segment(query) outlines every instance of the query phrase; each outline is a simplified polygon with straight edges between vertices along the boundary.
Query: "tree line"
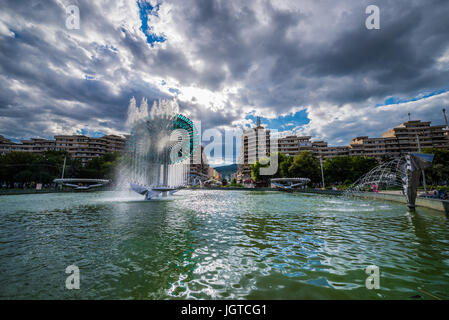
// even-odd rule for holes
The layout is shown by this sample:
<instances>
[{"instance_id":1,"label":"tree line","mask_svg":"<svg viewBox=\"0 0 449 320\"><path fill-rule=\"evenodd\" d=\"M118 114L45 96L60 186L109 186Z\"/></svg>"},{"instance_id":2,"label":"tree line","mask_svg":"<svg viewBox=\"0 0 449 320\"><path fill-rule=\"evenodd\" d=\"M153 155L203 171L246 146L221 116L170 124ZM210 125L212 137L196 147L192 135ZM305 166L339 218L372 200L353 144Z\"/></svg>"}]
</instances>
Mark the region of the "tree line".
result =
<instances>
[{"instance_id":1,"label":"tree line","mask_svg":"<svg viewBox=\"0 0 449 320\"><path fill-rule=\"evenodd\" d=\"M90 160L83 166L81 160L72 158L67 151L48 151L40 154L25 152L12 152L0 156L0 185L4 184L11 185L15 183L38 183L51 184L53 179L61 177L64 160L66 156L66 166L64 174L64 178L84 178L113 179L116 170L124 156L118 153L112 153ZM314 156L311 152L303 151L293 157L278 153L278 170L274 176L260 176L260 167L269 165L269 162L263 165L258 161L251 166L251 174L253 181L268 184L270 178L287 177L305 177L311 179L312 184L321 184L321 171L319 159ZM351 184L374 167L380 163L374 158L359 156L342 156L327 159L322 162L326 185L339 184ZM431 167L425 170L427 183L433 185L443 185L449 182L449 150L426 148L422 152L434 154L434 160ZM387 157L380 161L389 161Z\"/></svg>"},{"instance_id":2,"label":"tree line","mask_svg":"<svg viewBox=\"0 0 449 320\"><path fill-rule=\"evenodd\" d=\"M67 151L49 151L42 153L16 152L8 153L0 156L0 184L13 185L16 183L23 184L34 183L51 184L56 177L61 179L64 161L66 157L66 166L64 172L64 178L85 178L112 179L114 175L115 169L118 165L120 160L120 155L117 153L112 153L90 160L83 166L81 160L72 158Z\"/></svg>"},{"instance_id":3,"label":"tree line","mask_svg":"<svg viewBox=\"0 0 449 320\"><path fill-rule=\"evenodd\" d=\"M269 166L269 160L265 158L262 165L259 161L251 165L251 177L256 183L268 185L270 178L287 178L300 177L309 178L312 184L317 185L322 183L320 160L309 151L303 151L293 156L288 156L281 153L277 153L278 159L278 169L275 175L271 176L264 176L260 175L260 168ZM385 156L379 161L372 157L360 156L337 156L323 161L323 169L326 185L349 185L353 183L362 176L381 163L392 159ZM423 153L431 153L435 154L433 163L431 167L425 170L426 175L426 179L430 184L437 185L447 184L449 180L449 150L441 149L430 149L423 149Z\"/></svg>"},{"instance_id":4,"label":"tree line","mask_svg":"<svg viewBox=\"0 0 449 320\"><path fill-rule=\"evenodd\" d=\"M444 149L424 148L422 151L423 153L434 154L433 162L431 167L425 170L427 183L434 185L444 185L449 183L449 150Z\"/></svg>"}]
</instances>

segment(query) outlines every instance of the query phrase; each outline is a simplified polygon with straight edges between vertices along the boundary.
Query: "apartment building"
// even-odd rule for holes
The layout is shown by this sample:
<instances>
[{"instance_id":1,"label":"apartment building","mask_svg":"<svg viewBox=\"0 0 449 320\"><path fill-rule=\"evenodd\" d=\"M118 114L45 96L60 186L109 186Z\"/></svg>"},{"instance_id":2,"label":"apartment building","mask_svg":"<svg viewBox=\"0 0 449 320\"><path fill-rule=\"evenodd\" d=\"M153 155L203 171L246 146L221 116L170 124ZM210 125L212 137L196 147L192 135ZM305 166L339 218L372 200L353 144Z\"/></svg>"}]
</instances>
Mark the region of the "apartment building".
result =
<instances>
[{"instance_id":1,"label":"apartment building","mask_svg":"<svg viewBox=\"0 0 449 320\"><path fill-rule=\"evenodd\" d=\"M345 146L340 146L330 147L327 142L323 141L311 141L311 136L286 136L288 137L278 138L278 152L288 155L292 156L297 154L302 151L309 151L313 153L316 157L331 158L337 156L349 155L349 147Z\"/></svg>"},{"instance_id":2,"label":"apartment building","mask_svg":"<svg viewBox=\"0 0 449 320\"><path fill-rule=\"evenodd\" d=\"M69 152L72 158L79 159L84 163L94 158L102 156L107 153L118 152L122 152L125 150L126 140L120 136L112 135L108 135L98 138L93 138L82 135L60 135L55 137L55 150L65 150Z\"/></svg>"},{"instance_id":3,"label":"apartment building","mask_svg":"<svg viewBox=\"0 0 449 320\"><path fill-rule=\"evenodd\" d=\"M260 125L260 120L256 127L243 131L242 140L238 166L238 170L236 174L236 178L237 182L242 182L251 179L251 171L250 164L254 163L261 158L269 155L270 146L273 142L271 141L270 132ZM292 135L277 139L277 144L276 151L287 155L293 156L302 151L310 151L317 157L323 157L323 159L339 156L349 155L349 146L343 146L330 147L326 141L311 141L311 136L290 136ZM265 143L259 143L259 141L263 142L265 139Z\"/></svg>"},{"instance_id":4,"label":"apartment building","mask_svg":"<svg viewBox=\"0 0 449 320\"><path fill-rule=\"evenodd\" d=\"M409 152L418 152L418 137L420 149L427 148L438 148L449 149L449 137L447 128L443 125L431 126L431 122L422 122L418 120L406 122L383 133L381 138L370 138L366 136L358 137L351 140L350 147L349 156L360 155L372 157L379 159L386 156L391 157L396 157Z\"/></svg>"},{"instance_id":5,"label":"apartment building","mask_svg":"<svg viewBox=\"0 0 449 320\"><path fill-rule=\"evenodd\" d=\"M288 137L279 138L278 140L277 151L284 154L289 155L294 155L301 151L312 151L314 147L313 146L311 140L310 142L311 136L286 136Z\"/></svg>"},{"instance_id":6,"label":"apartment building","mask_svg":"<svg viewBox=\"0 0 449 320\"><path fill-rule=\"evenodd\" d=\"M443 125L431 126L431 122L422 122L419 120L414 121L408 121L382 134L382 138L396 138L398 150L402 153L418 151L418 141L417 136L419 137L419 141L421 148L449 148L449 138L446 130L446 126Z\"/></svg>"},{"instance_id":7,"label":"apartment building","mask_svg":"<svg viewBox=\"0 0 449 320\"><path fill-rule=\"evenodd\" d=\"M205 147L201 146L196 149L192 156L190 157L188 173L189 175L189 179L188 183L192 185L197 185L200 181L203 182L209 180L209 170L210 168L208 163L207 158L204 152L204 148Z\"/></svg>"},{"instance_id":8,"label":"apartment building","mask_svg":"<svg viewBox=\"0 0 449 320\"><path fill-rule=\"evenodd\" d=\"M373 157L379 159L385 156L394 157L400 156L401 152L398 150L397 141L394 137L386 138L370 138L367 136L360 136L352 139L350 143L349 150L349 156L362 156Z\"/></svg>"},{"instance_id":9,"label":"apartment building","mask_svg":"<svg viewBox=\"0 0 449 320\"><path fill-rule=\"evenodd\" d=\"M51 150L54 150L54 141L50 140L42 139L38 139L34 138L30 140L24 140L20 143L16 143L0 135L0 154L4 154L15 151L20 152L30 152L39 153Z\"/></svg>"},{"instance_id":10,"label":"apartment building","mask_svg":"<svg viewBox=\"0 0 449 320\"><path fill-rule=\"evenodd\" d=\"M56 139L54 140L50 140L34 138L27 140L22 140L21 143L16 143L0 135L0 154L3 154L15 151L18 152L23 152L42 153L46 151L58 150L65 150L69 152L72 158L79 159L84 163L96 157L102 156L107 153L118 152L124 151L126 142L126 139L115 135L108 135L98 138L93 138L82 135L61 135L53 137Z\"/></svg>"},{"instance_id":11,"label":"apartment building","mask_svg":"<svg viewBox=\"0 0 449 320\"><path fill-rule=\"evenodd\" d=\"M15 143L0 134L0 154L5 154L11 152L23 152L42 153L46 151L54 151L66 150L72 158L79 159L84 164L94 158L102 156L108 153L125 151L126 142L129 138L129 135L122 137L114 135L107 135L97 138L93 138L82 135L62 135L54 136L55 140L50 140L35 138L28 140L22 140L21 143ZM209 167L206 155L205 156L203 145L199 149L198 147L190 159L188 171L190 180L189 183L193 183L193 180L204 182L209 179Z\"/></svg>"},{"instance_id":12,"label":"apartment building","mask_svg":"<svg viewBox=\"0 0 449 320\"><path fill-rule=\"evenodd\" d=\"M418 138L421 149L426 148L440 148L449 149L449 128L444 125L431 126L431 122L423 122L419 120L408 121L383 133L381 137L375 138L371 138L367 136L360 136L352 139L348 146L328 146L328 143L324 141L311 141L311 136L287 136L278 139L277 147L277 151L284 154L292 156L297 154L302 151L310 151L317 157L321 157L325 159L341 156L362 156L373 157L380 160L386 157L394 158L409 152L418 152ZM258 126L245 131L242 138L241 159L236 177L239 182L249 179L251 171L249 165L260 159L255 152L257 149L257 137L266 136L268 146L270 137L269 132L270 131ZM268 155L267 149L262 151ZM262 135L257 134L260 130ZM251 135L247 138L245 135Z\"/></svg>"},{"instance_id":13,"label":"apartment building","mask_svg":"<svg viewBox=\"0 0 449 320\"><path fill-rule=\"evenodd\" d=\"M354 156L364 156L376 158L380 160L384 157L389 157L393 158L409 152L418 152L418 138L421 149L426 148L438 148L449 149L449 129L444 125L431 126L431 122L421 122L420 119L403 123L383 133L381 138L370 138L367 136L360 136L352 139L349 146L345 146L329 147L325 141L317 141L311 142L312 146L312 151L315 156L321 156L325 159L343 155ZM296 149L290 147L288 154L295 154L308 148L296 147ZM292 141L292 137L287 137L279 140L279 145L283 145L282 139ZM298 137L298 142L310 137ZM280 148L280 152L287 154L286 149Z\"/></svg>"},{"instance_id":14,"label":"apartment building","mask_svg":"<svg viewBox=\"0 0 449 320\"><path fill-rule=\"evenodd\" d=\"M208 171L209 179L212 179L217 181L221 181L221 176L219 172L218 172L214 169L210 167L209 167Z\"/></svg>"},{"instance_id":15,"label":"apartment building","mask_svg":"<svg viewBox=\"0 0 449 320\"><path fill-rule=\"evenodd\" d=\"M266 130L260 123L260 118L258 118L256 127L245 130L242 135L241 142L241 148L238 161L238 169L236 177L237 181L240 182L251 179L251 170L250 165L254 163L264 157L269 156L270 144L271 144L270 137L270 130Z\"/></svg>"},{"instance_id":16,"label":"apartment building","mask_svg":"<svg viewBox=\"0 0 449 320\"><path fill-rule=\"evenodd\" d=\"M349 147L347 146L328 146L328 147L320 149L314 150L314 155L318 157L320 156L324 159L336 157L341 156L348 156L349 154Z\"/></svg>"}]
</instances>

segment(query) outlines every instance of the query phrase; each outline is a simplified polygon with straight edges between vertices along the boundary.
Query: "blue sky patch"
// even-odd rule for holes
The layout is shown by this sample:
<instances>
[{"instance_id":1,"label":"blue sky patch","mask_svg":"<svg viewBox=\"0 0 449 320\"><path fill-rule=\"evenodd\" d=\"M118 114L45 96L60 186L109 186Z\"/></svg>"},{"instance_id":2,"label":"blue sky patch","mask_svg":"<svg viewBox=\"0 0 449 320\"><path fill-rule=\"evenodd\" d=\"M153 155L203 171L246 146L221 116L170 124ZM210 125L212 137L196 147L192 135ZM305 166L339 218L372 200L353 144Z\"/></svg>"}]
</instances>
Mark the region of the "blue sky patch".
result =
<instances>
[{"instance_id":1,"label":"blue sky patch","mask_svg":"<svg viewBox=\"0 0 449 320\"><path fill-rule=\"evenodd\" d=\"M139 9L139 13L142 24L141 25L141 31L145 34L148 43L152 46L157 42L163 42L166 40L164 36L153 33L151 26L148 25L150 15L156 16L159 9L159 4L153 7L151 4L145 1L139 0L137 2Z\"/></svg>"},{"instance_id":2,"label":"blue sky patch","mask_svg":"<svg viewBox=\"0 0 449 320\"><path fill-rule=\"evenodd\" d=\"M438 90L429 92L424 92L413 98L406 99L397 97L395 96L389 97L385 100L383 104L376 104L376 106L374 107L384 106L403 103L416 101L427 98L444 93L449 91L449 89L440 89L442 90Z\"/></svg>"},{"instance_id":3,"label":"blue sky patch","mask_svg":"<svg viewBox=\"0 0 449 320\"><path fill-rule=\"evenodd\" d=\"M311 122L307 116L307 110L301 110L301 111L291 114L285 116L281 116L274 119L270 119L261 117L261 121L262 125L266 124L267 127L271 129L276 129L281 132L282 131L292 130L294 128L298 126L302 126ZM246 115L246 119L251 119L255 124L258 117L254 115L254 114Z\"/></svg>"},{"instance_id":4,"label":"blue sky patch","mask_svg":"<svg viewBox=\"0 0 449 320\"><path fill-rule=\"evenodd\" d=\"M169 88L168 91L175 94L179 95L181 92L181 91L175 88Z\"/></svg>"},{"instance_id":5,"label":"blue sky patch","mask_svg":"<svg viewBox=\"0 0 449 320\"><path fill-rule=\"evenodd\" d=\"M89 136L90 137L94 138L98 138L103 136L106 135L104 132L100 131L92 131L86 128L82 128L84 129L77 130L76 134Z\"/></svg>"}]
</instances>

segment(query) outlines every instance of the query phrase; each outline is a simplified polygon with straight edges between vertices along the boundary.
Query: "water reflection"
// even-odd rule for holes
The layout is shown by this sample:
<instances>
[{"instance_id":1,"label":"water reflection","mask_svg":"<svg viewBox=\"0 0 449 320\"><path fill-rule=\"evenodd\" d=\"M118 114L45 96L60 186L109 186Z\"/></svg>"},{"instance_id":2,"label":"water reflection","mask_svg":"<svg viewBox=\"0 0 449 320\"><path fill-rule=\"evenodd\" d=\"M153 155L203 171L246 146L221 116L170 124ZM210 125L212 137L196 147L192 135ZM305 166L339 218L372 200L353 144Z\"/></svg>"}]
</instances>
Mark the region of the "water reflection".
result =
<instances>
[{"instance_id":1,"label":"water reflection","mask_svg":"<svg viewBox=\"0 0 449 320\"><path fill-rule=\"evenodd\" d=\"M310 195L289 194L276 192L226 191L192 191L184 190L174 197L162 201L144 202L138 197L114 193L103 193L18 196L9 196L0 198L0 298L70 298L93 299L103 298L142 299L276 298L283 299L318 298L349 299L408 298L418 295L424 298L432 298L421 291L448 299L449 226L447 217L428 211L419 210L415 213L408 213L401 204ZM381 289L376 292L365 289L365 267L372 264L379 266L381 271ZM79 266L81 273L81 289L76 291L65 290L65 267L72 264Z\"/></svg>"}]
</instances>

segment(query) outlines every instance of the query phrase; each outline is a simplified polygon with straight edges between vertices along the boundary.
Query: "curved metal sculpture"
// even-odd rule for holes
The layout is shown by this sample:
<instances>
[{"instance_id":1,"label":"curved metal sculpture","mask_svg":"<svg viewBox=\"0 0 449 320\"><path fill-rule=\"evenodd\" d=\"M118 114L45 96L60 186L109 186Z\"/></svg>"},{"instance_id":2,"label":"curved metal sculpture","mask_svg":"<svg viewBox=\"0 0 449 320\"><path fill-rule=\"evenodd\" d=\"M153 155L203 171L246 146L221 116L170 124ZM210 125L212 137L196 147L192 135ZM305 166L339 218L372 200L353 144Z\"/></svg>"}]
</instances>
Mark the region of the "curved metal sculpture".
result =
<instances>
[{"instance_id":1,"label":"curved metal sculpture","mask_svg":"<svg viewBox=\"0 0 449 320\"><path fill-rule=\"evenodd\" d=\"M74 189L75 190L88 190L93 188L102 187L110 183L110 180L104 179L93 179L71 178L62 178L60 179L54 179L53 182L63 186L69 187Z\"/></svg>"},{"instance_id":2,"label":"curved metal sculpture","mask_svg":"<svg viewBox=\"0 0 449 320\"><path fill-rule=\"evenodd\" d=\"M406 155L381 164L371 170L366 174L357 180L344 194L348 195L365 191L372 189L385 188L398 187L402 189L402 194L406 197L408 209L414 210L415 206L420 177L423 170L431 165L434 155L432 154L410 153Z\"/></svg>"},{"instance_id":3,"label":"curved metal sculpture","mask_svg":"<svg viewBox=\"0 0 449 320\"><path fill-rule=\"evenodd\" d=\"M309 178L272 178L271 180L270 178L271 187L274 188L287 191L291 191L292 190L296 187L301 187L307 184L311 181Z\"/></svg>"},{"instance_id":4,"label":"curved metal sculpture","mask_svg":"<svg viewBox=\"0 0 449 320\"><path fill-rule=\"evenodd\" d=\"M175 114L173 121L173 130L185 130L188 134L188 140L184 141L180 147L183 149L188 150L191 152L182 153L182 150L180 150L178 154L179 158L173 162L180 162L188 158L194 154L199 145L199 135L197 130L193 123L190 119L185 116L181 114Z\"/></svg>"},{"instance_id":5,"label":"curved metal sculpture","mask_svg":"<svg viewBox=\"0 0 449 320\"><path fill-rule=\"evenodd\" d=\"M403 187L403 192L407 199L407 205L411 210L415 210L415 204L417 195L417 191L421 174L425 168L429 167L432 164L434 155L432 154L426 154L412 153L407 155L405 161L403 170L404 174L402 175Z\"/></svg>"}]
</instances>

